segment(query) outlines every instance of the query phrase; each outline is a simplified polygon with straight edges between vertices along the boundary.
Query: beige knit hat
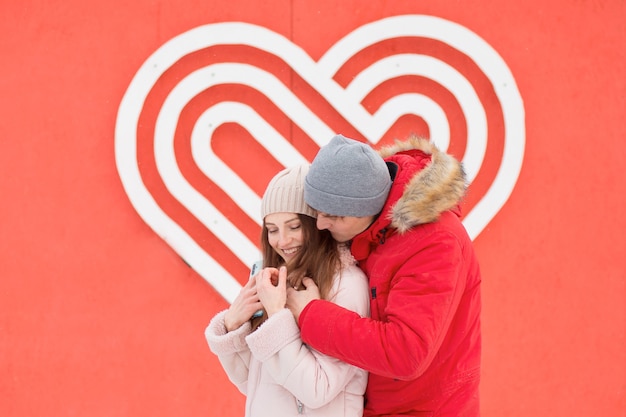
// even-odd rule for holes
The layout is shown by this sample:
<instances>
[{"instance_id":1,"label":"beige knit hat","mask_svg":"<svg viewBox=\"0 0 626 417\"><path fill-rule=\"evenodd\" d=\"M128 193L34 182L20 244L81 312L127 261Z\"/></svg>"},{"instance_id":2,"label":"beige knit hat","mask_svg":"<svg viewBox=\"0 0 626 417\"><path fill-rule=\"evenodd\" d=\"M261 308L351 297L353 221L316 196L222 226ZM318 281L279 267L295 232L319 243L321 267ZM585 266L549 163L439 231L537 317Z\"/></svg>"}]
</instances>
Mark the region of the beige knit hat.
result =
<instances>
[{"instance_id":1,"label":"beige knit hat","mask_svg":"<svg viewBox=\"0 0 626 417\"><path fill-rule=\"evenodd\" d=\"M311 165L307 163L290 167L283 170L274 176L268 185L262 199L261 206L261 218L263 219L269 214L281 212L297 213L306 215L312 217L317 217L316 211L306 204L304 200L304 183L305 177Z\"/></svg>"}]
</instances>

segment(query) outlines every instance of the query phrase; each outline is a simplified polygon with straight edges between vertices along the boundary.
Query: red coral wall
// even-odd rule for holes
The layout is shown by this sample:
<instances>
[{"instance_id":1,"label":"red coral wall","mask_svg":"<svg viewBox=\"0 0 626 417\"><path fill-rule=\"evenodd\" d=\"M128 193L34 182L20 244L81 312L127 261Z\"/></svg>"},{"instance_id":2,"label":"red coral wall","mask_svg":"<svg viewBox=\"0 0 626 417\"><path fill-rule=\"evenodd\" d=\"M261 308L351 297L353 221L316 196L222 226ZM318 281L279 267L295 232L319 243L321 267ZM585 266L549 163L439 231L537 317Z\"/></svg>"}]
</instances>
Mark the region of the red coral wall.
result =
<instances>
[{"instance_id":1,"label":"red coral wall","mask_svg":"<svg viewBox=\"0 0 626 417\"><path fill-rule=\"evenodd\" d=\"M625 329L626 223L625 219L626 111L626 7L622 1L493 2L395 1L237 1L157 0L90 2L73 0L50 2L29 0L4 3L0 8L0 198L0 415L7 417L48 416L242 416L244 397L230 384L202 336L210 317L228 305L257 253L259 197L271 176L284 165L310 159L335 131L379 146L413 132L426 135L465 162L473 184L464 207L466 225L474 239L483 272L483 329L482 416L625 416Z\"/></svg>"}]
</instances>

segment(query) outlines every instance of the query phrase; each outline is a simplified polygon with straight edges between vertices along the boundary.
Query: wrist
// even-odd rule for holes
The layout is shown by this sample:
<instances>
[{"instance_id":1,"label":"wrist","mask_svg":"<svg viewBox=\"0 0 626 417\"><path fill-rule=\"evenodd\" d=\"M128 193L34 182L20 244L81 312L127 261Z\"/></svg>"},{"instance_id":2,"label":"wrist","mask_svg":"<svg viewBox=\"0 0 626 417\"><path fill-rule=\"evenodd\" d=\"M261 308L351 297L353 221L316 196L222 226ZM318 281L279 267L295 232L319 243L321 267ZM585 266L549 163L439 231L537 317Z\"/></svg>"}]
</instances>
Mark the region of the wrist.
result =
<instances>
[{"instance_id":1,"label":"wrist","mask_svg":"<svg viewBox=\"0 0 626 417\"><path fill-rule=\"evenodd\" d=\"M300 310L296 317L296 321L297 321L299 326L301 327L306 317L307 312L309 311L315 300L311 300Z\"/></svg>"},{"instance_id":2,"label":"wrist","mask_svg":"<svg viewBox=\"0 0 626 417\"><path fill-rule=\"evenodd\" d=\"M268 316L268 317L272 317L274 314L278 313L284 309L284 307L273 307L269 309L266 309Z\"/></svg>"},{"instance_id":3,"label":"wrist","mask_svg":"<svg viewBox=\"0 0 626 417\"><path fill-rule=\"evenodd\" d=\"M230 332L237 329L237 328L241 326L241 324L236 323L236 322L229 319L228 315L225 315L224 320L224 326L226 330L226 332Z\"/></svg>"}]
</instances>

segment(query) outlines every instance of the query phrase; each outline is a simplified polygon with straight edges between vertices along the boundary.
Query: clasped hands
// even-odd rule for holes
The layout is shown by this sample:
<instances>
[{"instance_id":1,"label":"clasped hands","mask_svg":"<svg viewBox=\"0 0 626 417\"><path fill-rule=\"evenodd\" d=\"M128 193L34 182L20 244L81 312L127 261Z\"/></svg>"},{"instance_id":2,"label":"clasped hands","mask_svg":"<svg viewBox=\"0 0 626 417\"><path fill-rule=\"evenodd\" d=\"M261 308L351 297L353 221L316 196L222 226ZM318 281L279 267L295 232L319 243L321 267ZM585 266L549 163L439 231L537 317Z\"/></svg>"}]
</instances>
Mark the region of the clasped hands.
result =
<instances>
[{"instance_id":1,"label":"clasped hands","mask_svg":"<svg viewBox=\"0 0 626 417\"><path fill-rule=\"evenodd\" d=\"M283 266L279 269L271 267L264 268L257 274L249 279L229 308L224 318L226 330L231 331L238 328L250 319L255 312L263 308L270 317L286 307L291 311L297 322L301 312L310 301L320 298L319 290L312 279L305 277L302 282L306 289L300 291L287 286L287 268Z\"/></svg>"}]
</instances>

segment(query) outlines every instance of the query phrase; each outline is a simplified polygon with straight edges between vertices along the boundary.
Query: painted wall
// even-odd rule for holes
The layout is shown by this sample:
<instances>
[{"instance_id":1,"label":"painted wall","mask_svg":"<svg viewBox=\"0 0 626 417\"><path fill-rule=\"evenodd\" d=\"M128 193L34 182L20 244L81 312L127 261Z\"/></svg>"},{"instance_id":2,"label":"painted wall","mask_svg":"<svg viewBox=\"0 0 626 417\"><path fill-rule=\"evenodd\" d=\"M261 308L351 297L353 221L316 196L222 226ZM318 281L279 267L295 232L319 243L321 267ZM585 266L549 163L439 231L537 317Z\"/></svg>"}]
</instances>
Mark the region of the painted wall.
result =
<instances>
[{"instance_id":1,"label":"painted wall","mask_svg":"<svg viewBox=\"0 0 626 417\"><path fill-rule=\"evenodd\" d=\"M174 416L241 415L244 399L230 384L204 341L203 331L211 316L226 307L255 255L259 229L255 211L265 184L282 165L312 157L333 132L342 132L378 147L410 132L426 134L465 162L473 180L464 219L478 251L484 278L482 416L623 416L626 409L626 319L626 222L622 213L626 184L622 168L626 161L625 3L621 2L453 2L372 2L234 1L47 2L28 0L0 6L0 168L0 225L0 416Z\"/></svg>"}]
</instances>

